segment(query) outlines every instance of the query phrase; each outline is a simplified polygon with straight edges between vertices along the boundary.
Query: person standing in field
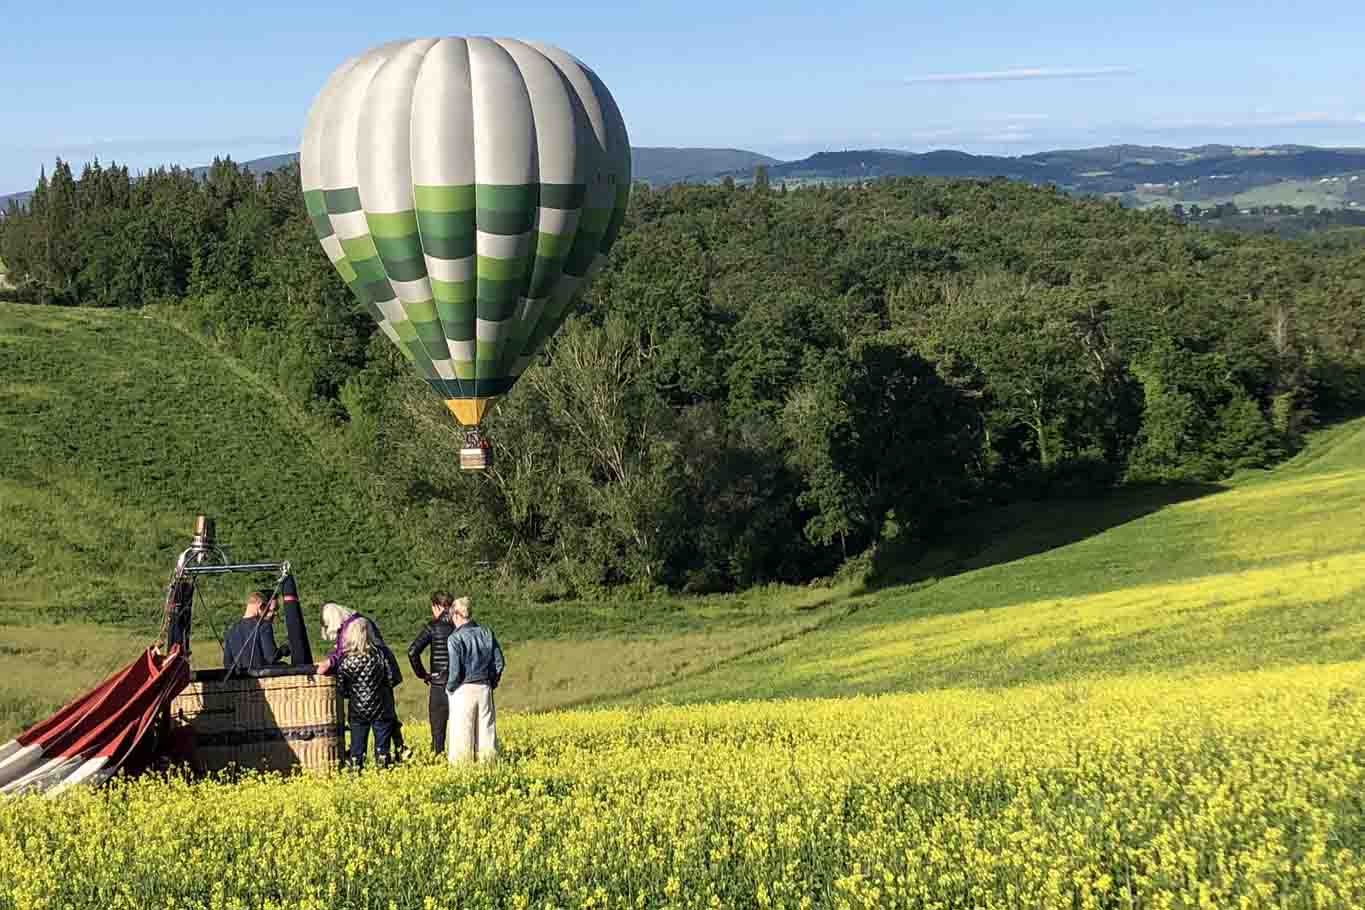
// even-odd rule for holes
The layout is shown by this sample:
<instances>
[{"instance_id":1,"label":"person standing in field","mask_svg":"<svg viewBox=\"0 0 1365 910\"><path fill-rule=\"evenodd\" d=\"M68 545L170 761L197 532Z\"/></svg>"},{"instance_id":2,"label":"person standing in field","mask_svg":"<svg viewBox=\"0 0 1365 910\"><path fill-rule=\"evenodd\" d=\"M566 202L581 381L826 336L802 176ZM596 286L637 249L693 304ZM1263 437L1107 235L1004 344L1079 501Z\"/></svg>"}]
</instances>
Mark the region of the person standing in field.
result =
<instances>
[{"instance_id":1,"label":"person standing in field","mask_svg":"<svg viewBox=\"0 0 1365 910\"><path fill-rule=\"evenodd\" d=\"M470 597L455 599L449 612L456 631L448 639L448 664L446 688L450 703L450 727L447 745L449 762L465 761L475 755L482 762L496 757L495 709L493 696L505 667L504 657L493 630L472 620Z\"/></svg>"},{"instance_id":2,"label":"person standing in field","mask_svg":"<svg viewBox=\"0 0 1365 910\"><path fill-rule=\"evenodd\" d=\"M369 638L387 664L389 677L393 680L392 686L396 687L402 680L400 668L396 657L384 641L377 624L371 619L357 611L328 600L322 605L321 612L322 619L321 634L324 640L335 642L335 646L323 661L317 664L315 672L323 676L333 671L343 655L343 643L346 630L356 624L366 625ZM401 721L397 717L395 708L388 718L392 726L391 737L395 759L402 757L405 747Z\"/></svg>"},{"instance_id":3,"label":"person standing in field","mask_svg":"<svg viewBox=\"0 0 1365 910\"><path fill-rule=\"evenodd\" d=\"M431 597L431 619L409 646L408 655L413 672L429 686L428 708L433 752L439 755L445 751L450 700L446 690L449 663L448 640L455 630L449 615L453 602L451 594L445 591L435 591ZM429 674L422 663L422 652L429 648L431 668Z\"/></svg>"},{"instance_id":4,"label":"person standing in field","mask_svg":"<svg viewBox=\"0 0 1365 910\"><path fill-rule=\"evenodd\" d=\"M393 731L395 712L393 690L394 683L389 663L371 635L371 625L366 622L352 622L340 635L341 655L335 666L339 690L347 700L348 720L350 730L349 761L354 768L363 767L371 731L374 735L374 753L377 766L384 767L390 763L390 738Z\"/></svg>"}]
</instances>

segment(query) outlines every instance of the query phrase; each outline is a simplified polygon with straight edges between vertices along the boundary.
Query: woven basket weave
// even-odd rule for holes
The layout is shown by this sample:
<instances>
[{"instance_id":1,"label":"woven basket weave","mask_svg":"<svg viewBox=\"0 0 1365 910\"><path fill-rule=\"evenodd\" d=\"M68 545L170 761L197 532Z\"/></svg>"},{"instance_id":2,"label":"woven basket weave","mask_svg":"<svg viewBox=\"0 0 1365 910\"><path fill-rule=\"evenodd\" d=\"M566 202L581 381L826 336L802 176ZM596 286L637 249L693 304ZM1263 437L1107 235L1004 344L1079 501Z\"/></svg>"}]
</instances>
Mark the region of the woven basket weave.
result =
<instances>
[{"instance_id":1,"label":"woven basket weave","mask_svg":"<svg viewBox=\"0 0 1365 910\"><path fill-rule=\"evenodd\" d=\"M299 674L222 679L204 678L193 680L170 705L171 736L183 741L189 733L191 762L196 771L211 773L232 766L264 770L318 769L335 767L343 756L342 700L334 677Z\"/></svg>"}]
</instances>

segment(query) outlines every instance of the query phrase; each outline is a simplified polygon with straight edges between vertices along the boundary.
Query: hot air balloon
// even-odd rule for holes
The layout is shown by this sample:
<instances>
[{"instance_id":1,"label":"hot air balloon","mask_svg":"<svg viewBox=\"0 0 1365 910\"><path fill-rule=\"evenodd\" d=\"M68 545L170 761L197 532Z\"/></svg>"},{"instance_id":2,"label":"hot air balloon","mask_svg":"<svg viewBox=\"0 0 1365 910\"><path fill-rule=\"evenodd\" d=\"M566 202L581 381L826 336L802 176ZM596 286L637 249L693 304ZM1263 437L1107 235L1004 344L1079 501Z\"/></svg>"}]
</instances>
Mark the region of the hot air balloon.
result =
<instances>
[{"instance_id":1,"label":"hot air balloon","mask_svg":"<svg viewBox=\"0 0 1365 910\"><path fill-rule=\"evenodd\" d=\"M604 258L620 231L630 188L630 148L624 121L608 90L592 70L562 50L539 42L452 36L385 43L343 63L329 78L309 111L301 148L301 178L308 211L327 257L381 329L444 401L466 432L460 467L477 470L489 464L490 451L479 427L493 400L506 393L567 316L572 301Z\"/></svg>"}]
</instances>

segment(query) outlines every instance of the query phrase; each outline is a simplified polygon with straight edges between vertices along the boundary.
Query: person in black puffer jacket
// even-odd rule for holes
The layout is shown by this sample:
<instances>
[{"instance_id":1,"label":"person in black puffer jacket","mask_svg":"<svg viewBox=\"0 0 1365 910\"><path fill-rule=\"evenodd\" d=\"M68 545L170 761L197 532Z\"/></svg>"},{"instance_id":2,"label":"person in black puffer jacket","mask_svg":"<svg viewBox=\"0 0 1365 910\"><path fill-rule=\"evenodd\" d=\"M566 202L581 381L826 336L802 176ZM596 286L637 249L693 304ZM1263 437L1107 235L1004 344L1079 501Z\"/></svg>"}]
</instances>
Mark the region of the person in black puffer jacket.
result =
<instances>
[{"instance_id":1,"label":"person in black puffer jacket","mask_svg":"<svg viewBox=\"0 0 1365 910\"><path fill-rule=\"evenodd\" d=\"M438 756L444 753L449 713L449 699L446 688L449 657L447 643L455 628L450 620L449 611L453 602L452 595L445 591L435 591L431 598L432 619L408 647L408 655L412 668L418 679L426 681L429 686L428 706L433 750ZM422 663L422 652L429 648L431 671L427 672Z\"/></svg>"},{"instance_id":2,"label":"person in black puffer jacket","mask_svg":"<svg viewBox=\"0 0 1365 910\"><path fill-rule=\"evenodd\" d=\"M371 730L374 734L376 763L383 768L390 762L390 741L395 713L393 691L394 681L390 665L370 634L370 624L366 622L353 622L343 632L341 657L336 666L338 685L348 702L348 719L350 730L349 761L357 769L363 766Z\"/></svg>"}]
</instances>

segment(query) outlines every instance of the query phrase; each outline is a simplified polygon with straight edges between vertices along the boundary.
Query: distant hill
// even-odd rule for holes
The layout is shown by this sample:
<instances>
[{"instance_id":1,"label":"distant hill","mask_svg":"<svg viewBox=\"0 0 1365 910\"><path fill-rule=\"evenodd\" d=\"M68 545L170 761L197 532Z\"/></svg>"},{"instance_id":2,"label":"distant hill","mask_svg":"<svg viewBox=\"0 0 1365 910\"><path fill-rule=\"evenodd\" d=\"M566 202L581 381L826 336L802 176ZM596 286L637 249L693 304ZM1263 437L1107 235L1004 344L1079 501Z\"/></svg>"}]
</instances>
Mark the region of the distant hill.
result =
<instances>
[{"instance_id":1,"label":"distant hill","mask_svg":"<svg viewBox=\"0 0 1365 910\"><path fill-rule=\"evenodd\" d=\"M662 184L692 180L705 180L724 172L737 170L751 172L754 166L761 163L773 164L781 163L776 159L750 151L734 149L639 147L632 149L632 178L654 184ZM245 163L254 173L262 174L286 165L297 158L296 153L253 160ZM195 174L202 174L207 168L195 168Z\"/></svg>"},{"instance_id":2,"label":"distant hill","mask_svg":"<svg viewBox=\"0 0 1365 910\"><path fill-rule=\"evenodd\" d=\"M10 200L15 200L22 206L26 206L29 198L33 195L31 190L26 192L16 193L3 196L0 196L0 216L9 206Z\"/></svg>"},{"instance_id":3,"label":"distant hill","mask_svg":"<svg viewBox=\"0 0 1365 910\"><path fill-rule=\"evenodd\" d=\"M779 159L740 149L645 147L632 148L632 178L655 185L691 181L704 181L724 172L739 171L751 176L753 166L762 163L771 165L780 163ZM260 175L277 169L297 160L297 153L291 153L249 160L243 163L251 172ZM22 205L27 203L32 191L0 195L0 213L8 206L9 200L15 199ZM208 165L190 168L192 173L201 178L207 171Z\"/></svg>"},{"instance_id":4,"label":"distant hill","mask_svg":"<svg viewBox=\"0 0 1365 910\"><path fill-rule=\"evenodd\" d=\"M976 178L1005 177L1033 182L1056 180L1073 173L1067 167L1051 167L1028 159L973 155L957 151L942 150L919 154L894 151L850 150L835 152L820 152L800 161L786 162L770 166L770 179L793 179L804 180L873 178L895 176L931 176ZM738 179L750 176L741 172L730 175Z\"/></svg>"},{"instance_id":5,"label":"distant hill","mask_svg":"<svg viewBox=\"0 0 1365 910\"><path fill-rule=\"evenodd\" d=\"M1216 145L1186 150L1133 146L1111 146L1093 149L1052 151L1017 157L976 155L950 150L910 153L891 150L855 150L817 153L805 159L770 165L770 178L847 178L892 176L1005 177L1033 182L1047 181L1108 192L1108 184L1121 184L1127 190L1139 183L1156 183L1219 175L1243 176L1258 175L1270 179L1306 179L1365 168L1365 150L1349 149L1288 148L1248 150ZM738 179L749 175L737 169L728 175Z\"/></svg>"},{"instance_id":6,"label":"distant hill","mask_svg":"<svg viewBox=\"0 0 1365 910\"><path fill-rule=\"evenodd\" d=\"M897 176L928 176L985 179L1000 177L1038 184L1054 184L1067 192L1108 195L1130 205L1224 202L1242 200L1244 205L1261 205L1274 199L1290 204L1340 208L1365 206L1353 187L1365 179L1365 149L1347 148L1333 149L1302 146L1242 147L1211 145L1187 149L1130 145L1116 145L1088 149L1051 151L1016 157L976 155L946 149L917 153L885 149L821 152L804 159L769 165L770 180L789 183L834 182ZM712 179L730 177L739 183L752 179L752 168L737 169Z\"/></svg>"},{"instance_id":7,"label":"distant hill","mask_svg":"<svg viewBox=\"0 0 1365 910\"><path fill-rule=\"evenodd\" d=\"M243 164L250 172L259 176L274 171L291 163L299 158L297 153L290 153L265 157L248 161ZM191 172L197 177L206 176L210 166L191 167Z\"/></svg>"},{"instance_id":8,"label":"distant hill","mask_svg":"<svg viewBox=\"0 0 1365 910\"><path fill-rule=\"evenodd\" d=\"M1085 168L1106 168L1132 162L1170 162L1211 153L1199 150L1184 150L1162 147L1123 144L1074 150L1055 150L1024 157L1047 164Z\"/></svg>"},{"instance_id":9,"label":"distant hill","mask_svg":"<svg viewBox=\"0 0 1365 910\"><path fill-rule=\"evenodd\" d=\"M1365 149L1287 145L1258 147L1207 145L1187 149L1123 144L1091 148L1049 151L1014 157L971 154L953 150L921 152L891 149L824 151L796 161L784 161L743 149L641 147L632 149L633 179L657 185L679 182L709 182L729 177L742 184L752 180L755 165L766 164L772 181L785 183L836 182L898 176L927 176L980 179L1000 177L1038 184L1052 183L1069 192L1115 196L1128 205L1222 202L1244 197L1248 204L1263 204L1261 197L1292 203L1334 207L1365 206L1342 185L1335 189L1310 187L1309 182L1348 181L1354 175L1365 181ZM296 154L265 157L244 162L253 173L262 174L294 162ZM0 212L13 197L24 204L31 192L0 196ZM201 176L208 168L200 166L191 170Z\"/></svg>"},{"instance_id":10,"label":"distant hill","mask_svg":"<svg viewBox=\"0 0 1365 910\"><path fill-rule=\"evenodd\" d=\"M782 163L777 159L746 150L731 149L644 147L632 149L632 169L634 179L654 184L663 184L696 180L704 180L721 173L739 171L750 174L757 164L775 165Z\"/></svg>"}]
</instances>

